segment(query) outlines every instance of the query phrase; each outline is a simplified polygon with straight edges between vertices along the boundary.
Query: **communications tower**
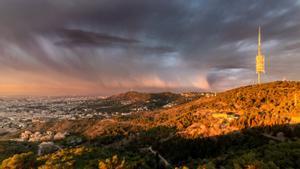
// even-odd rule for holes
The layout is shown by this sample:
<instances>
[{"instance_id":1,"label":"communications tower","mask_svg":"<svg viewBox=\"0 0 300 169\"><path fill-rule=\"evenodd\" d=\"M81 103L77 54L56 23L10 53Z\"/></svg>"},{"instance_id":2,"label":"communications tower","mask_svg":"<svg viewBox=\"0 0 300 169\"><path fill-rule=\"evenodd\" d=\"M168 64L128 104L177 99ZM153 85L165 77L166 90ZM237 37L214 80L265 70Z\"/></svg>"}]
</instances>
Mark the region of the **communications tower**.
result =
<instances>
[{"instance_id":1,"label":"communications tower","mask_svg":"<svg viewBox=\"0 0 300 169\"><path fill-rule=\"evenodd\" d=\"M265 58L261 51L261 30L259 26L258 31L258 52L256 58L256 70L257 76L258 80L257 78L257 83L260 84L261 82L261 76L264 72L265 74Z\"/></svg>"}]
</instances>

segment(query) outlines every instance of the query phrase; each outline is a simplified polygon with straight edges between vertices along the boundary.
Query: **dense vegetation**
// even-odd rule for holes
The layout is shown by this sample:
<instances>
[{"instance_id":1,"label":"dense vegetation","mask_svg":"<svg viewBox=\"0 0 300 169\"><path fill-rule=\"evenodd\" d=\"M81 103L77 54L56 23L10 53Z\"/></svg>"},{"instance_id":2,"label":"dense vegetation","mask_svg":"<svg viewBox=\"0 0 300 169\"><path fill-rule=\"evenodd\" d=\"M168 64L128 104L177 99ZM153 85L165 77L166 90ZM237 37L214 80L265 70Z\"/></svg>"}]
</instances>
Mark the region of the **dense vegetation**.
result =
<instances>
[{"instance_id":1,"label":"dense vegetation","mask_svg":"<svg viewBox=\"0 0 300 169\"><path fill-rule=\"evenodd\" d=\"M33 151L37 151L37 144L33 143L22 142L8 141L0 141L0 161L2 161L6 158L15 154L24 153L24 152Z\"/></svg>"},{"instance_id":2,"label":"dense vegetation","mask_svg":"<svg viewBox=\"0 0 300 169\"><path fill-rule=\"evenodd\" d=\"M198 167L235 169L251 167L256 168L299 168L300 146L300 125L279 125L268 128L257 128L245 129L241 131L216 137L191 139L184 138L179 136L167 137L177 131L173 128L158 127L142 132L134 138L129 139L123 136L102 136L91 140L87 139L79 145L68 145L69 143L65 141L59 142L63 149L50 154L39 156L33 151L27 150L27 152L20 153L10 157L2 162L2 168L49 168L53 169L68 168L99 168L103 169L108 168L126 168L130 169L139 168L154 168L159 167L164 168L163 162L158 158L156 154L151 153L147 148L151 147L166 159L171 165L165 168L183 167L196 168ZM287 141L277 141L262 136L261 133L270 132L277 133L281 132L285 134Z\"/></svg>"}]
</instances>

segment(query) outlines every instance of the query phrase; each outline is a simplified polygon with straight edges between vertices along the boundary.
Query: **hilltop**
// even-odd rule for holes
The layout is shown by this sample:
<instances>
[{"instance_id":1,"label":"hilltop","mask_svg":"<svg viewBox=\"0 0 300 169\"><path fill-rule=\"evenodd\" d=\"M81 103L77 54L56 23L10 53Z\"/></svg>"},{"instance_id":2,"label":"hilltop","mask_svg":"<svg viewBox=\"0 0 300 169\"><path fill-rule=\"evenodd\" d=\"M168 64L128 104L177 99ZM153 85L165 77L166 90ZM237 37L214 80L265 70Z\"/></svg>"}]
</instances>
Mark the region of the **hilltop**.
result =
<instances>
[{"instance_id":1,"label":"hilltop","mask_svg":"<svg viewBox=\"0 0 300 169\"><path fill-rule=\"evenodd\" d=\"M88 109L92 109L98 112L113 113L127 113L134 112L151 111L163 108L166 108L185 103L196 99L202 97L205 93L192 92L188 93L180 93L180 94L168 92L156 93L145 93L133 91L123 93L111 96L103 99L88 101L84 102L78 109L81 110Z\"/></svg>"},{"instance_id":2,"label":"hilltop","mask_svg":"<svg viewBox=\"0 0 300 169\"><path fill-rule=\"evenodd\" d=\"M180 94L168 92L154 93L145 93L133 91L123 93L111 96L106 99L107 101L118 102L122 104L123 106L128 107L134 108L135 107L145 107L144 111L145 110L154 110L156 109L170 107L184 103L194 100L203 96L203 93L189 92L191 93L180 93Z\"/></svg>"},{"instance_id":3,"label":"hilltop","mask_svg":"<svg viewBox=\"0 0 300 169\"><path fill-rule=\"evenodd\" d=\"M296 102L300 102L300 82L285 82L279 81L277 82L267 83L259 85L254 85L246 86L234 89L219 93L214 97L204 98L198 99L170 110L176 112L182 110L193 109L194 111L201 110L205 110L209 112L233 112L239 114L241 114L252 111L278 111L278 113L285 113L292 114L297 112Z\"/></svg>"},{"instance_id":4,"label":"hilltop","mask_svg":"<svg viewBox=\"0 0 300 169\"><path fill-rule=\"evenodd\" d=\"M295 123L299 121L300 99L300 82L283 82L279 81L277 82L267 83L259 85L251 85L238 88L219 93L215 97L203 98L166 110L164 110L159 113L154 115L157 121L160 123L168 125L175 126L188 136L197 137L200 135L209 136L217 135L249 127L262 126L290 123L291 122ZM208 125L211 130L210 131L207 127Z\"/></svg>"},{"instance_id":5,"label":"hilltop","mask_svg":"<svg viewBox=\"0 0 300 169\"><path fill-rule=\"evenodd\" d=\"M128 92L119 94L108 97L108 99L115 100L123 101L140 102L148 102L154 99L155 100L160 100L166 102L176 101L177 102L181 102L189 100L190 102L192 99L199 98L205 93L203 92L193 92L179 93L181 94L168 92L154 93L146 93L134 91L130 91Z\"/></svg>"}]
</instances>

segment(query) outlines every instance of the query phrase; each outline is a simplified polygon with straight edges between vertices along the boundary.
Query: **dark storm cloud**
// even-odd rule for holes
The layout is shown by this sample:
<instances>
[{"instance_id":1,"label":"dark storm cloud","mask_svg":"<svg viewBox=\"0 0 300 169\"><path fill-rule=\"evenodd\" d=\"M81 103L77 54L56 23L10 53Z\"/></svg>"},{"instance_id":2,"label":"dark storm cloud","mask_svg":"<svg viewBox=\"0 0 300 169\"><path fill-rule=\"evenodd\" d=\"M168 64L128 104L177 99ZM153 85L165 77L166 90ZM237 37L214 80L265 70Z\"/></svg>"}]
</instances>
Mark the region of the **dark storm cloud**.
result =
<instances>
[{"instance_id":1,"label":"dark storm cloud","mask_svg":"<svg viewBox=\"0 0 300 169\"><path fill-rule=\"evenodd\" d=\"M147 54L148 53L162 54L163 53L176 52L173 48L165 46L148 46L139 40L126 38L107 34L80 30L72 29L63 29L57 34L62 39L54 43L57 45L67 47L80 47L84 46L89 47L114 47L121 47L126 48L130 47L130 48Z\"/></svg>"},{"instance_id":2,"label":"dark storm cloud","mask_svg":"<svg viewBox=\"0 0 300 169\"><path fill-rule=\"evenodd\" d=\"M134 39L130 39L121 37L113 36L106 34L104 34L79 30L63 29L60 33L60 34L63 39L62 41L56 43L57 45L76 46L86 45L88 46L92 45L93 46L105 46L110 45L108 46L115 45L123 45L121 44L128 45L137 43L140 42Z\"/></svg>"},{"instance_id":3,"label":"dark storm cloud","mask_svg":"<svg viewBox=\"0 0 300 169\"><path fill-rule=\"evenodd\" d=\"M118 88L126 90L134 87L141 88L191 88L196 87L205 88L207 83L213 89L221 89L237 85L236 83L244 84L252 80L244 81L243 78L252 79L256 78L254 70L257 36L257 26L261 25L263 33L263 52L270 60L268 64L271 65L269 76L269 80L285 77L289 79L300 79L297 74L300 70L297 66L299 62L300 9L298 0L257 0L251 1L241 0L193 0L189 1L175 0L170 1L150 0L106 0L92 1L76 0L72 1L62 0L0 0L0 49L2 69L12 69L24 72L39 72L41 68L55 81L57 76L71 77L79 81L97 84L109 91ZM289 71L285 68L289 64ZM63 83L58 79L58 83Z\"/></svg>"}]
</instances>

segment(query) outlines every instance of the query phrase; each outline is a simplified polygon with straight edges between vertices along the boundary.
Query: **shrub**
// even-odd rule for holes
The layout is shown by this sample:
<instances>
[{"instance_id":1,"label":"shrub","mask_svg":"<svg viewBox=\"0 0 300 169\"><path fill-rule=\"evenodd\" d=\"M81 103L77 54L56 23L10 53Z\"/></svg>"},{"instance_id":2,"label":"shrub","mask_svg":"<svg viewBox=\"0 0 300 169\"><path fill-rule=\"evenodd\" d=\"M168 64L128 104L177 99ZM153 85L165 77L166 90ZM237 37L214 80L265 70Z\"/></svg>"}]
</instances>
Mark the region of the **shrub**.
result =
<instances>
[{"instance_id":1,"label":"shrub","mask_svg":"<svg viewBox=\"0 0 300 169\"><path fill-rule=\"evenodd\" d=\"M9 158L2 161L2 166L1 164L2 169L30 169L34 168L34 162L35 158L33 153L31 152L26 152L28 153L16 154Z\"/></svg>"},{"instance_id":2,"label":"shrub","mask_svg":"<svg viewBox=\"0 0 300 169\"><path fill-rule=\"evenodd\" d=\"M123 160L119 159L117 155L115 155L111 158L109 158L104 161L102 160L99 161L99 169L122 169L126 168L125 165L125 160Z\"/></svg>"}]
</instances>

